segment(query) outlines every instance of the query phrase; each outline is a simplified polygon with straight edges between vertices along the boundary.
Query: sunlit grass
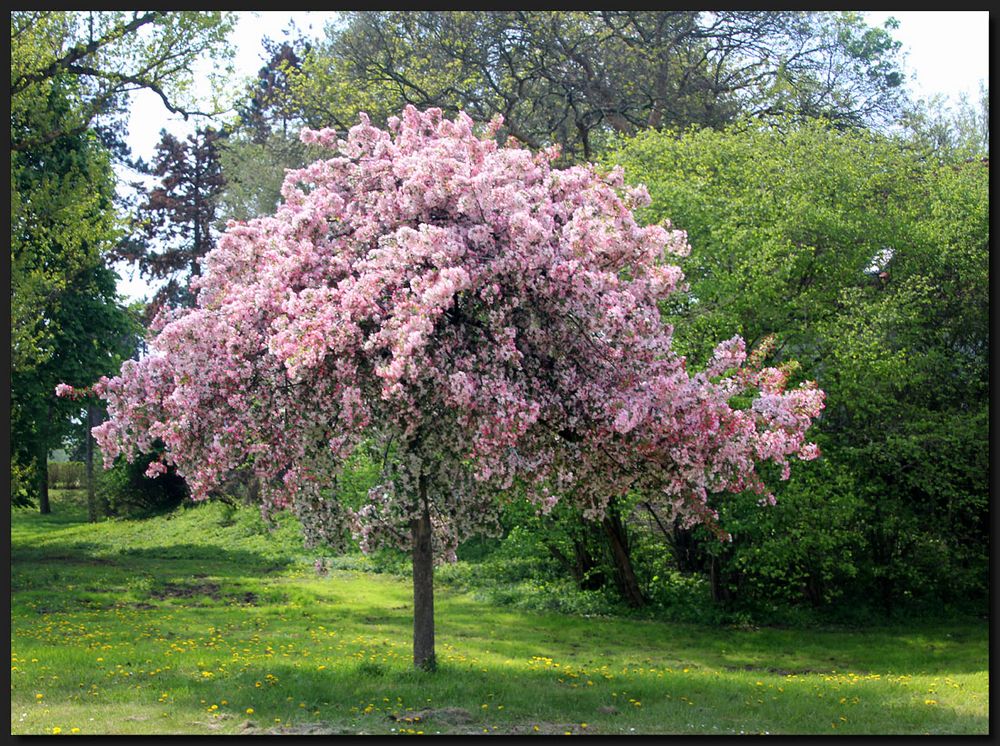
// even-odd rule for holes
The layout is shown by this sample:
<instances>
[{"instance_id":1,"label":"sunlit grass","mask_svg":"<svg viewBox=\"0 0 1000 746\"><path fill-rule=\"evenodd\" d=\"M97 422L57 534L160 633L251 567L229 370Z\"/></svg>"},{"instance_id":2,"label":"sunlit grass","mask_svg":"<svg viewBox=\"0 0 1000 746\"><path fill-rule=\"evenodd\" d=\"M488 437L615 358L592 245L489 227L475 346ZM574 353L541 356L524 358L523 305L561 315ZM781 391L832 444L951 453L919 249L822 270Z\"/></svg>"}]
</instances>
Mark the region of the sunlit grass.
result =
<instances>
[{"instance_id":1,"label":"sunlit grass","mask_svg":"<svg viewBox=\"0 0 1000 746\"><path fill-rule=\"evenodd\" d=\"M885 733L988 733L988 628L984 625L844 632L765 629L745 631L642 621L535 614L492 608L450 589L439 589L436 600L439 671L429 675L411 669L411 588L400 577L343 571L317 576L291 525L263 533L253 511L208 504L146 521L110 521L90 526L66 493L56 493L52 517L14 510L12 532L11 732L60 734L243 733L275 729L306 733Z\"/></svg>"}]
</instances>

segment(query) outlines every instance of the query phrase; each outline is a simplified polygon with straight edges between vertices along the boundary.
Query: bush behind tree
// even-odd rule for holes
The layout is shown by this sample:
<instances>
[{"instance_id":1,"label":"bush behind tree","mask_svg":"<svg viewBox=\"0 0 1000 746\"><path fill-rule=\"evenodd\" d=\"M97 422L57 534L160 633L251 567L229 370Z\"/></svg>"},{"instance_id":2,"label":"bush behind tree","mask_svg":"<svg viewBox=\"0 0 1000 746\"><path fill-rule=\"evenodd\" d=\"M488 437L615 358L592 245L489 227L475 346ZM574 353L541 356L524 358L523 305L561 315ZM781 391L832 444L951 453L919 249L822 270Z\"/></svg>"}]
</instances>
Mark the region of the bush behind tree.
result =
<instances>
[{"instance_id":1,"label":"bush behind tree","mask_svg":"<svg viewBox=\"0 0 1000 746\"><path fill-rule=\"evenodd\" d=\"M189 494L186 484L172 469L154 479L145 476L146 468L160 455L155 452L139 455L131 463L122 457L117 458L110 469L95 469L95 490L98 501L105 509L106 514L114 517L139 518L163 513L177 508Z\"/></svg>"},{"instance_id":2,"label":"bush behind tree","mask_svg":"<svg viewBox=\"0 0 1000 746\"><path fill-rule=\"evenodd\" d=\"M778 340L771 364L794 358L802 365L796 375L815 378L829 396L817 438L825 457L802 468L776 491L777 506L756 511L750 498L720 502L720 515L735 541L719 547L697 537L674 536L713 550L698 555L699 571L714 578L717 599L765 611L796 603L836 614L845 607L873 607L888 614L944 604L981 604L988 596L988 167L978 161L945 164L909 142L862 131L837 130L823 123L779 120L767 125L741 123L720 131L646 132L620 143L608 162L624 165L628 179L647 183L652 199L644 219L657 220L667 215L688 234L693 253L681 262L691 290L663 305L667 319L675 324L675 343L696 367L708 358L707 340L736 332L751 342L774 334Z\"/></svg>"}]
</instances>

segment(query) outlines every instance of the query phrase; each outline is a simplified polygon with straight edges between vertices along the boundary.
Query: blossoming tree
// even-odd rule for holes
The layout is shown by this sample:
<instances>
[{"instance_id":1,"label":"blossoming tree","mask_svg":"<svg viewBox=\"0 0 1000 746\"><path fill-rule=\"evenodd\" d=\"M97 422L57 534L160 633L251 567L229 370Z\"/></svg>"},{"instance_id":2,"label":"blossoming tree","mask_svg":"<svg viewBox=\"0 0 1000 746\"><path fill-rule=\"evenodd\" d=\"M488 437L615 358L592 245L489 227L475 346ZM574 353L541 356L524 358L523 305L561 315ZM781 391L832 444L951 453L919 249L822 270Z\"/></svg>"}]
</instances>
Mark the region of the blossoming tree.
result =
<instances>
[{"instance_id":1,"label":"blossoming tree","mask_svg":"<svg viewBox=\"0 0 1000 746\"><path fill-rule=\"evenodd\" d=\"M465 115L451 121L410 107L383 132L363 117L343 141L331 130L303 131L303 140L331 147L334 157L288 173L276 215L230 224L196 280L197 307L160 314L148 357L124 364L119 376L96 383L95 393L107 400L109 419L94 431L108 465L119 453L131 457L160 439L166 448L150 475L172 465L188 480L194 499L205 498L235 468L250 465L263 484L264 509L292 508L301 519L307 538L336 544L352 533L365 551L390 543L413 552L414 664L434 668L433 569L434 560L452 558L464 537L496 527L501 497L515 486L545 512L561 499L573 501L595 519L614 498L636 489L692 522L714 523L709 494L750 489L770 499L755 466L767 459L789 469L789 459L816 456L804 433L822 407L822 393L813 384L785 390L786 373L749 362L740 338L721 343L708 370L691 374L671 348L671 329L661 323L657 302L676 289L682 274L664 256L688 251L685 234L666 226L639 226L630 210L649 201L644 189L625 189L620 171L602 175L590 166L552 169L553 153L498 146L493 126L481 137ZM358 511L336 501L336 478L346 458L363 442L376 444L383 455L382 479ZM740 392L753 398L750 407L729 405Z\"/></svg>"}]
</instances>

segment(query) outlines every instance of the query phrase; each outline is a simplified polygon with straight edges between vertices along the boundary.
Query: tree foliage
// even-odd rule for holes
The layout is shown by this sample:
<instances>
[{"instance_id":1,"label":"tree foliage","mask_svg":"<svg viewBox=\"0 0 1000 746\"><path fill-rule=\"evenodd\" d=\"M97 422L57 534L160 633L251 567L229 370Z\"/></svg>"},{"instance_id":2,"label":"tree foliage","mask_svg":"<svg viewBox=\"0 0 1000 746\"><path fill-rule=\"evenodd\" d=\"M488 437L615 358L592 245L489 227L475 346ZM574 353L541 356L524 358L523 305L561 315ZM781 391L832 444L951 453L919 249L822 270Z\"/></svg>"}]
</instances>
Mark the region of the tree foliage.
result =
<instances>
[{"instance_id":1,"label":"tree foliage","mask_svg":"<svg viewBox=\"0 0 1000 746\"><path fill-rule=\"evenodd\" d=\"M279 130L283 138L293 137L297 140L297 133L301 123L300 114L291 96L291 77L302 73L302 61L311 52L312 46L310 40L303 38L287 38L279 42L265 36L262 42L267 63L259 69L257 76L247 90L247 95L235 104L239 120L238 128L247 132L254 143L263 144Z\"/></svg>"},{"instance_id":2,"label":"tree foliage","mask_svg":"<svg viewBox=\"0 0 1000 746\"><path fill-rule=\"evenodd\" d=\"M507 133L534 148L559 143L570 161L592 157L610 132L631 134L647 127L699 125L717 128L738 116L789 113L810 117L822 115L852 124L886 121L898 108L902 80L896 55L899 45L886 29L868 27L857 13L778 11L384 11L347 13L342 23L328 26L328 35L292 73L293 96L304 119L313 126L334 126L344 130L362 110L380 121L406 104L440 107L449 112L464 110L482 122L501 113Z\"/></svg>"},{"instance_id":3,"label":"tree foliage","mask_svg":"<svg viewBox=\"0 0 1000 746\"><path fill-rule=\"evenodd\" d=\"M132 355L141 332L137 309L127 309L121 303L116 290L117 275L99 261L75 275L71 285L44 307L44 320L52 353L31 368L11 368L11 458L14 465L11 495L14 504L26 505L38 501L43 512L47 512L47 456L50 450L60 447L64 436L71 431L73 418L80 415L80 404L56 397L56 385L67 382L76 386L85 386L99 376L108 374L119 367L122 361Z\"/></svg>"},{"instance_id":4,"label":"tree foliage","mask_svg":"<svg viewBox=\"0 0 1000 746\"><path fill-rule=\"evenodd\" d=\"M169 111L187 116L196 113L190 92L193 62L205 53L224 61L232 52L223 45L235 19L221 11L38 11L20 10L11 12L11 101L12 121L11 150L19 151L41 146L61 136L73 136L84 132L99 118L124 107L129 92L144 89L156 93ZM61 86L66 79L74 81L75 105L60 112L59 117L48 117L44 124L27 127L17 124L37 113L52 114L44 104L54 86Z\"/></svg>"},{"instance_id":5,"label":"tree foliage","mask_svg":"<svg viewBox=\"0 0 1000 746\"><path fill-rule=\"evenodd\" d=\"M65 136L33 149L11 153L11 332L12 368L29 371L48 360L56 352L55 329L48 318L63 294L101 259L101 255L116 238L118 226L112 203L113 183L108 155L93 133L83 132L73 136ZM73 81L62 79L52 86L43 109L32 114L35 121L44 116L59 117L73 102Z\"/></svg>"},{"instance_id":6,"label":"tree foliage","mask_svg":"<svg viewBox=\"0 0 1000 746\"><path fill-rule=\"evenodd\" d=\"M665 306L666 318L676 325L676 343L697 367L711 355L705 338L735 331L751 340L773 334L780 340L774 362L793 357L802 365L798 374L817 379L829 396L817 433L828 465L808 464L779 492L777 507L762 513L728 502L725 515L736 541L723 549L720 582L742 596L776 598L782 582L793 582L800 596L821 604L847 593L856 600L880 599L886 608L913 599L961 600L983 597L987 551L989 283L988 167L977 160L943 166L907 141L873 134L840 131L818 122L795 125L786 121L767 126L738 125L723 131L647 132L625 143L611 161L623 164L629 177L647 183L653 202L644 217L653 221L668 213L688 233L695 251L681 262L691 290Z\"/></svg>"},{"instance_id":7,"label":"tree foliage","mask_svg":"<svg viewBox=\"0 0 1000 746\"><path fill-rule=\"evenodd\" d=\"M221 145L221 163L226 185L220 201L220 220L245 220L273 213L280 203L282 183L287 169L297 169L322 156L321 150L302 142L297 135L304 123L300 109L292 96L292 77L301 72L302 59L311 51L310 41L300 38L286 38L279 43L265 37L263 43L266 62L237 105L238 118L229 129L229 135Z\"/></svg>"},{"instance_id":8,"label":"tree foliage","mask_svg":"<svg viewBox=\"0 0 1000 746\"><path fill-rule=\"evenodd\" d=\"M786 119L770 124L742 122L721 131L691 129L680 132L647 131L632 139L611 160L624 166L629 177L647 183L654 201L643 217L650 220L662 219L668 211L687 231L695 251L680 262L692 290L666 308L668 319L676 324L677 345L697 364L704 364L712 352L709 340L727 333L738 333L751 343L776 334L778 357L793 358L810 367L822 365L817 336L820 324L839 313L841 294L850 288L881 288L877 264L890 250L907 240L901 232L914 205L912 187L922 165L890 140L865 130L839 131L819 120L797 125Z\"/></svg>"},{"instance_id":9,"label":"tree foliage","mask_svg":"<svg viewBox=\"0 0 1000 746\"><path fill-rule=\"evenodd\" d=\"M167 280L151 300L148 312L150 318L165 305L192 305L187 283L201 273L201 261L215 244L218 205L226 183L220 156L220 142L226 135L210 127L200 127L183 142L163 129L151 166L142 168L148 174L159 178L159 183L147 192L145 199L138 207L135 218L140 234L132 236L118 247L116 257L135 263L146 278Z\"/></svg>"},{"instance_id":10,"label":"tree foliage","mask_svg":"<svg viewBox=\"0 0 1000 746\"><path fill-rule=\"evenodd\" d=\"M978 100L970 100L967 94L963 93L954 104L949 104L944 96L940 94L921 100L906 108L901 119L905 141L926 156L944 162L953 163L989 157L989 92L984 82L980 81Z\"/></svg>"}]
</instances>

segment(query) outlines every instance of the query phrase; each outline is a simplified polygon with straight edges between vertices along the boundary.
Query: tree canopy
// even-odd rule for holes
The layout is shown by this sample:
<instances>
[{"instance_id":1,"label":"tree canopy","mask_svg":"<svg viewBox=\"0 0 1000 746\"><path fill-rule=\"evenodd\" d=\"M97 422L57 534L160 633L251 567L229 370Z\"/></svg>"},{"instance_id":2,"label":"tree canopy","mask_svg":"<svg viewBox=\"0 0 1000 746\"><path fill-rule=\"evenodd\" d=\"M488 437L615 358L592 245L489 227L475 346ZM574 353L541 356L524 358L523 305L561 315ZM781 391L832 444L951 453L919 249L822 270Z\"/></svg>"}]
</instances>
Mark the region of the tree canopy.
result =
<instances>
[{"instance_id":1,"label":"tree canopy","mask_svg":"<svg viewBox=\"0 0 1000 746\"><path fill-rule=\"evenodd\" d=\"M154 295L148 306L149 319L164 305L190 305L192 300L188 287L190 280L200 274L202 260L215 244L218 205L226 183L220 156L220 144L227 134L209 126L198 128L183 141L163 130L151 165L140 164L143 172L160 180L150 190L138 185L144 198L137 207L134 219L136 231L117 247L114 256L135 263L144 277L168 280Z\"/></svg>"},{"instance_id":2,"label":"tree canopy","mask_svg":"<svg viewBox=\"0 0 1000 746\"><path fill-rule=\"evenodd\" d=\"M287 175L283 203L275 215L229 226L199 279L196 308L162 316L148 356L125 364L120 375L95 386L108 403L110 419L94 431L107 459L145 449L158 437L167 447L151 474L173 465L189 480L194 497L204 497L232 470L250 459L271 505L295 507L308 531L334 544L349 526L367 550L388 542L413 549L418 608L432 553L452 557L459 540L496 522L498 496L517 482L542 511L567 498L596 518L610 499L639 486L688 522L713 522L709 493L751 489L766 498L767 489L754 468L758 461L775 461L788 473L788 457L815 458L804 433L821 408L823 394L811 385L785 390L786 372L749 363L738 337L719 344L708 370L692 375L670 347L671 329L661 323L657 300L671 294L682 277L663 252L686 253L685 235L661 225L637 226L630 209L646 200L643 189L622 191L621 174L600 175L591 167L551 168L552 153L537 155L476 136L465 114L450 122L436 109L421 114L412 106L384 132L364 119L341 141L334 130L306 131L302 137L336 149L339 155ZM383 477L362 509L353 512L322 492L363 438L374 438L384 450ZM433 663L433 643L415 647L416 664ZM746 390L754 401L744 409L730 406L730 399Z\"/></svg>"},{"instance_id":3,"label":"tree canopy","mask_svg":"<svg viewBox=\"0 0 1000 746\"><path fill-rule=\"evenodd\" d=\"M773 363L795 359L799 375L816 379L827 394L827 407L815 431L826 462L808 465L779 492L775 510L755 512L752 500L723 514L736 539L727 547L729 582L749 594L774 594L774 578L800 578L813 602L858 590L854 599L879 598L888 606L910 598L975 598L984 594L988 492L989 210L988 165L978 160L950 162L909 140L863 131L843 131L821 121L794 123L786 120L765 125L744 122L719 131L647 132L623 142L607 161L624 166L627 179L647 184L653 201L641 217L655 221L669 214L698 249L679 261L691 287L663 304L667 320L676 325L676 345L696 366L711 358L710 338L723 330L739 332L750 341L776 334Z\"/></svg>"},{"instance_id":4,"label":"tree canopy","mask_svg":"<svg viewBox=\"0 0 1000 746\"><path fill-rule=\"evenodd\" d=\"M610 132L632 134L646 127L699 125L717 127L741 115L827 116L852 125L886 121L898 110L903 84L897 56L899 45L885 29L868 27L857 13L782 11L368 11L347 13L342 23L328 26L328 37L307 53L299 67L288 69L293 98L309 125L344 128L363 110L380 122L405 104L440 107L449 112L465 111L481 122L501 113L507 133L534 148L560 143L568 160L591 159Z\"/></svg>"},{"instance_id":5,"label":"tree canopy","mask_svg":"<svg viewBox=\"0 0 1000 746\"><path fill-rule=\"evenodd\" d=\"M11 105L12 117L11 150L18 151L43 145L62 135L72 135L85 131L99 118L124 107L128 92L144 89L155 93L169 111L186 116L197 113L188 91L192 81L192 65L198 57L209 52L225 59L232 51L222 46L235 18L221 11L38 11L20 10L11 12ZM18 123L35 112L48 110L43 104L51 88L67 77L75 81L76 104L42 126L22 127Z\"/></svg>"}]
</instances>

